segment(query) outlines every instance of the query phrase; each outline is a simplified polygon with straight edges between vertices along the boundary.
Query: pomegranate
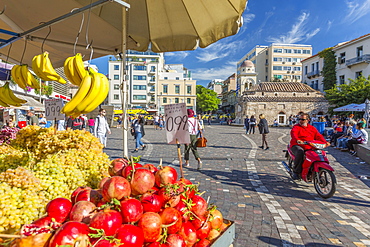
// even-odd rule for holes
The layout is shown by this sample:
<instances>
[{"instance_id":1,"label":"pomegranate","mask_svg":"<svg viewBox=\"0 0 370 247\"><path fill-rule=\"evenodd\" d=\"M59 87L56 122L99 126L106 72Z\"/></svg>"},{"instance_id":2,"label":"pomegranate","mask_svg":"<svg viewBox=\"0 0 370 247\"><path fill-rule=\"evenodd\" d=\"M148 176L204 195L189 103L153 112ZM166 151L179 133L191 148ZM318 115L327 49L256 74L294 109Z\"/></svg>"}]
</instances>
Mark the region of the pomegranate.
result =
<instances>
[{"instance_id":1,"label":"pomegranate","mask_svg":"<svg viewBox=\"0 0 370 247\"><path fill-rule=\"evenodd\" d=\"M96 229L103 229L106 236L113 236L121 225L122 223L122 217L120 213L114 210L108 209L108 208L95 214L91 220L89 226ZM92 230L93 233L96 233L96 230Z\"/></svg>"},{"instance_id":2,"label":"pomegranate","mask_svg":"<svg viewBox=\"0 0 370 247\"><path fill-rule=\"evenodd\" d=\"M86 189L80 191L75 198L75 203L81 201L89 201L95 204L96 205L100 202L102 198L101 191L99 190L95 190L90 188L86 188Z\"/></svg>"},{"instance_id":3,"label":"pomegranate","mask_svg":"<svg viewBox=\"0 0 370 247\"><path fill-rule=\"evenodd\" d=\"M183 219L183 221L188 221L190 214L189 216L190 211L186 205L184 201L180 200L180 201L174 208L178 210L181 214Z\"/></svg>"},{"instance_id":4,"label":"pomegranate","mask_svg":"<svg viewBox=\"0 0 370 247\"><path fill-rule=\"evenodd\" d=\"M134 165L130 165L126 167L122 170L122 175L123 177L128 179L131 180L131 178L133 171L137 169L137 168L141 168L142 166L142 165L138 163L134 163Z\"/></svg>"},{"instance_id":5,"label":"pomegranate","mask_svg":"<svg viewBox=\"0 0 370 247\"><path fill-rule=\"evenodd\" d=\"M129 164L128 160L127 160L123 158L117 158L112 161L108 169L110 176L120 176L122 172L123 169Z\"/></svg>"},{"instance_id":6,"label":"pomegranate","mask_svg":"<svg viewBox=\"0 0 370 247\"><path fill-rule=\"evenodd\" d=\"M171 167L167 166L164 167L156 172L155 177L155 182L157 186L162 187L165 185L175 183L177 179L177 173L175 169Z\"/></svg>"},{"instance_id":7,"label":"pomegranate","mask_svg":"<svg viewBox=\"0 0 370 247\"><path fill-rule=\"evenodd\" d=\"M141 203L143 207L143 211L146 212L158 212L161 210L163 203L163 201L161 197L155 194L149 193L145 193L141 198Z\"/></svg>"},{"instance_id":8,"label":"pomegranate","mask_svg":"<svg viewBox=\"0 0 370 247\"><path fill-rule=\"evenodd\" d=\"M159 190L157 194L161 197L163 201L166 205L168 207L175 207L180 201L180 196L176 190L175 192L174 186L168 185L166 185Z\"/></svg>"},{"instance_id":9,"label":"pomegranate","mask_svg":"<svg viewBox=\"0 0 370 247\"><path fill-rule=\"evenodd\" d=\"M129 247L139 247L143 246L144 242L144 235L143 230L139 227L129 224L123 224L118 230L115 237L120 240L120 243L124 245L122 246Z\"/></svg>"},{"instance_id":10,"label":"pomegranate","mask_svg":"<svg viewBox=\"0 0 370 247\"><path fill-rule=\"evenodd\" d=\"M101 189L102 189L104 184L109 178L110 177L104 177L99 183L98 188Z\"/></svg>"},{"instance_id":11,"label":"pomegranate","mask_svg":"<svg viewBox=\"0 0 370 247\"><path fill-rule=\"evenodd\" d=\"M207 211L207 204L206 200L201 197L202 196L195 195L190 199L192 200L192 204L196 204L192 206L191 211L197 215L198 216L203 216Z\"/></svg>"},{"instance_id":12,"label":"pomegranate","mask_svg":"<svg viewBox=\"0 0 370 247\"><path fill-rule=\"evenodd\" d=\"M52 200L47 204L45 210L47 214L47 215L55 219L56 222L63 223L68 217L72 207L72 203L69 199L63 198L57 198Z\"/></svg>"},{"instance_id":13,"label":"pomegranate","mask_svg":"<svg viewBox=\"0 0 370 247\"><path fill-rule=\"evenodd\" d=\"M201 239L201 240L197 242L194 246L195 247L209 247L211 246L211 242L207 239Z\"/></svg>"},{"instance_id":14,"label":"pomegranate","mask_svg":"<svg viewBox=\"0 0 370 247\"><path fill-rule=\"evenodd\" d=\"M220 233L219 231L215 229L211 229L211 230L207 238L207 239L211 241L217 238L220 234Z\"/></svg>"},{"instance_id":15,"label":"pomegranate","mask_svg":"<svg viewBox=\"0 0 370 247\"><path fill-rule=\"evenodd\" d=\"M98 239L98 241L96 241L93 243L92 243L94 247L116 247L120 246L119 244L114 241L112 241L112 242L105 239Z\"/></svg>"},{"instance_id":16,"label":"pomegranate","mask_svg":"<svg viewBox=\"0 0 370 247\"><path fill-rule=\"evenodd\" d=\"M179 235L184 239L187 246L191 246L194 245L197 240L197 234L195 229L191 222L184 222L179 232Z\"/></svg>"},{"instance_id":17,"label":"pomegranate","mask_svg":"<svg viewBox=\"0 0 370 247\"><path fill-rule=\"evenodd\" d=\"M155 182L155 177L152 172L148 170L143 168L140 168L135 170L135 171L132 175L131 183L132 195L137 196L135 195L140 195L145 193L154 186Z\"/></svg>"},{"instance_id":18,"label":"pomegranate","mask_svg":"<svg viewBox=\"0 0 370 247\"><path fill-rule=\"evenodd\" d=\"M49 247L66 246L75 246L76 243L80 243L77 245L80 247L85 247L89 246L89 236L88 238L89 231L89 227L85 224L80 222L70 221L65 223L58 229L50 240L50 242Z\"/></svg>"},{"instance_id":19,"label":"pomegranate","mask_svg":"<svg viewBox=\"0 0 370 247\"><path fill-rule=\"evenodd\" d=\"M136 199L128 199L120 202L120 208L123 221L124 224L129 223L134 223L138 221L142 215L143 213L143 207L140 201Z\"/></svg>"},{"instance_id":20,"label":"pomegranate","mask_svg":"<svg viewBox=\"0 0 370 247\"><path fill-rule=\"evenodd\" d=\"M196 231L198 238L203 239L203 238L207 238L207 237L209 234L212 228L211 229L211 224L208 220L207 222L203 222L200 226L199 228L195 227L196 229ZM193 220L193 225L195 225Z\"/></svg>"},{"instance_id":21,"label":"pomegranate","mask_svg":"<svg viewBox=\"0 0 370 247\"><path fill-rule=\"evenodd\" d=\"M161 232L161 228L162 222L161 217L159 214L152 212L147 212L145 213L144 213L139 221L138 226L143 230L144 236L144 241L147 242L154 242L158 239L159 239Z\"/></svg>"},{"instance_id":22,"label":"pomegranate","mask_svg":"<svg viewBox=\"0 0 370 247\"><path fill-rule=\"evenodd\" d=\"M154 176L155 174L158 170L158 168L152 164L146 164L142 166L145 168L146 168L153 173Z\"/></svg>"},{"instance_id":23,"label":"pomegranate","mask_svg":"<svg viewBox=\"0 0 370 247\"><path fill-rule=\"evenodd\" d=\"M182 223L182 217L180 212L174 208L168 207L169 208L165 208L160 215L161 215L162 224L165 225L170 225L167 229L169 234L176 233L181 229Z\"/></svg>"},{"instance_id":24,"label":"pomegranate","mask_svg":"<svg viewBox=\"0 0 370 247\"><path fill-rule=\"evenodd\" d=\"M27 236L22 236L22 238L14 240L10 246L23 247L45 247L49 246L48 240L49 240L52 234L53 233L48 232L44 232L39 234Z\"/></svg>"},{"instance_id":25,"label":"pomegranate","mask_svg":"<svg viewBox=\"0 0 370 247\"><path fill-rule=\"evenodd\" d=\"M175 234L170 234L167 238L166 240L168 245L170 246L168 247L185 247L186 245L185 241L184 241L183 237L179 236L181 235Z\"/></svg>"},{"instance_id":26,"label":"pomegranate","mask_svg":"<svg viewBox=\"0 0 370 247\"><path fill-rule=\"evenodd\" d=\"M75 221L83 222L84 223L89 224L92 218L96 212L94 212L94 210L96 207L94 203L87 201L79 201L72 207L70 215L70 220Z\"/></svg>"},{"instance_id":27,"label":"pomegranate","mask_svg":"<svg viewBox=\"0 0 370 247\"><path fill-rule=\"evenodd\" d=\"M53 221L52 222L52 217L50 216L44 216L40 218L31 223L33 225L40 227L45 227L50 225Z\"/></svg>"},{"instance_id":28,"label":"pomegranate","mask_svg":"<svg viewBox=\"0 0 370 247\"><path fill-rule=\"evenodd\" d=\"M102 195L105 201L109 202L114 198L120 200L125 197L128 197L131 193L131 189L130 184L125 178L118 176L114 176L110 178L104 183L102 190Z\"/></svg>"},{"instance_id":29,"label":"pomegranate","mask_svg":"<svg viewBox=\"0 0 370 247\"><path fill-rule=\"evenodd\" d=\"M72 204L74 204L76 202L75 199L78 194L81 190L88 189L92 189L89 187L85 186L82 186L78 187L73 193L72 191L71 198Z\"/></svg>"},{"instance_id":30,"label":"pomegranate","mask_svg":"<svg viewBox=\"0 0 370 247\"><path fill-rule=\"evenodd\" d=\"M153 242L151 244L150 242L147 246L146 244L145 247L169 247L169 245L165 243Z\"/></svg>"},{"instance_id":31,"label":"pomegranate","mask_svg":"<svg viewBox=\"0 0 370 247\"><path fill-rule=\"evenodd\" d=\"M193 183L189 180L184 178L180 178L179 180L174 183L180 186L179 187L178 192L186 199L191 197L195 195L195 194L198 190L197 186L192 184Z\"/></svg>"}]
</instances>

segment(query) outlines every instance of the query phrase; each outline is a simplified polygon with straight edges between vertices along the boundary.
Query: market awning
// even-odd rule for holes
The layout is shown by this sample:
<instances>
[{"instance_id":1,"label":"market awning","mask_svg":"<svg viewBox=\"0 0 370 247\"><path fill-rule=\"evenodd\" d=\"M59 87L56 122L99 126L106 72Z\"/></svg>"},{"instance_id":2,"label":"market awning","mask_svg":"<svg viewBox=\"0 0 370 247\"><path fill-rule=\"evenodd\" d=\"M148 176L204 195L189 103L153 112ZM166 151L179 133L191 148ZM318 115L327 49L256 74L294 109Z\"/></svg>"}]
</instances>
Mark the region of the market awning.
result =
<instances>
[{"instance_id":1,"label":"market awning","mask_svg":"<svg viewBox=\"0 0 370 247\"><path fill-rule=\"evenodd\" d=\"M16 96L25 100L27 100L27 102L20 107L13 107L11 108L17 109L28 110L32 110L40 112L44 112L45 110L45 109L44 105L35 99L31 97L23 95L18 95Z\"/></svg>"}]
</instances>

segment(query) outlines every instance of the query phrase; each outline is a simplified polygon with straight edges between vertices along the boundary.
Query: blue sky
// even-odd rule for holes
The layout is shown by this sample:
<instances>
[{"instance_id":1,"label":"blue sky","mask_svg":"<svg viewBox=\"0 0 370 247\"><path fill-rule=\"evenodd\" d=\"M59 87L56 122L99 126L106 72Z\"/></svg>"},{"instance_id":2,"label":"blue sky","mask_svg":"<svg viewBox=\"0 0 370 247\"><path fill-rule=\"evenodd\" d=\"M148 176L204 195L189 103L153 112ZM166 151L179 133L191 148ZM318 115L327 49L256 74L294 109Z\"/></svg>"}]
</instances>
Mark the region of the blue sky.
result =
<instances>
[{"instance_id":1,"label":"blue sky","mask_svg":"<svg viewBox=\"0 0 370 247\"><path fill-rule=\"evenodd\" d=\"M243 24L238 34L223 39L203 49L199 48L193 51L189 51L165 53L166 64L182 64L192 72L192 76L199 84L204 86L213 79L220 79L224 80L236 71L236 63L251 49L257 45L269 45L273 43L285 43L308 44L313 46L313 55L326 48L358 37L370 33L370 0L305 0L301 1L293 0L284 0L280 1L274 0L249 0L247 7L243 15ZM104 73L108 66L103 63L104 57L93 62L99 66L100 71Z\"/></svg>"}]
</instances>

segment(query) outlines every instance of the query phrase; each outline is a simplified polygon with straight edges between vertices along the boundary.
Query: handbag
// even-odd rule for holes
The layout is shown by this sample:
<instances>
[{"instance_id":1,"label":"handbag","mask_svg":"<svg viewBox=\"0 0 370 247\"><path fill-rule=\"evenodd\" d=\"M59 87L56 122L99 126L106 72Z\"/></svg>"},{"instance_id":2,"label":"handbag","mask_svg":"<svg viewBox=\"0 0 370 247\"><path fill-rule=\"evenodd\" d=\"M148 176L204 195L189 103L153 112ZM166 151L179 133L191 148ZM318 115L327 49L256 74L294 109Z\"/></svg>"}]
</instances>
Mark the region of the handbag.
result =
<instances>
[{"instance_id":1,"label":"handbag","mask_svg":"<svg viewBox=\"0 0 370 247\"><path fill-rule=\"evenodd\" d=\"M196 146L199 147L206 147L207 139L204 137L199 137L197 140Z\"/></svg>"}]
</instances>

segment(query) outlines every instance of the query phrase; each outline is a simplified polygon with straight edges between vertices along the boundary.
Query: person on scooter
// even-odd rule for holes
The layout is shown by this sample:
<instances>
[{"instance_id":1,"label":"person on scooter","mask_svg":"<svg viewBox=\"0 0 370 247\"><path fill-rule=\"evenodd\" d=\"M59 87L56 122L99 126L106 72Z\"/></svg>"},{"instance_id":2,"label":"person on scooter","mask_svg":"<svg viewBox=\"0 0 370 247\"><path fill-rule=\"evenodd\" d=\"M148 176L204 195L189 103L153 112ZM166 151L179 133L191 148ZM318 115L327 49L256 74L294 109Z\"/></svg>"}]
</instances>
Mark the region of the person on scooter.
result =
<instances>
[{"instance_id":1,"label":"person on scooter","mask_svg":"<svg viewBox=\"0 0 370 247\"><path fill-rule=\"evenodd\" d=\"M330 146L330 142L329 144L324 137L320 134L316 128L309 124L310 119L308 113L302 113L298 119L298 123L294 125L290 133L291 137L290 146L291 150L295 156L294 162L294 166L293 168L294 172L292 176L293 179L296 180L300 179L300 175L302 171L302 165L304 160L305 150L310 150L312 146L303 144L304 141L319 141L326 144L326 146Z\"/></svg>"}]
</instances>

